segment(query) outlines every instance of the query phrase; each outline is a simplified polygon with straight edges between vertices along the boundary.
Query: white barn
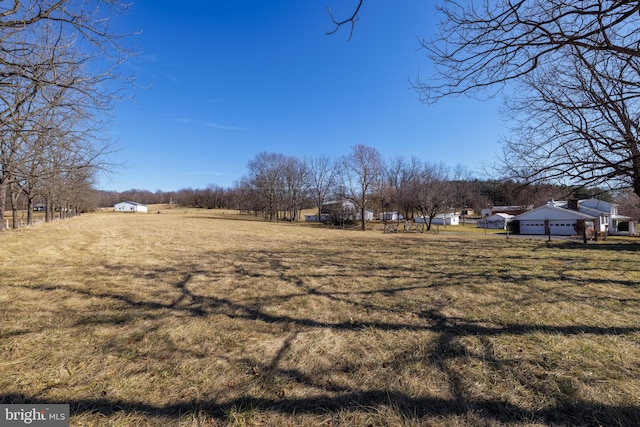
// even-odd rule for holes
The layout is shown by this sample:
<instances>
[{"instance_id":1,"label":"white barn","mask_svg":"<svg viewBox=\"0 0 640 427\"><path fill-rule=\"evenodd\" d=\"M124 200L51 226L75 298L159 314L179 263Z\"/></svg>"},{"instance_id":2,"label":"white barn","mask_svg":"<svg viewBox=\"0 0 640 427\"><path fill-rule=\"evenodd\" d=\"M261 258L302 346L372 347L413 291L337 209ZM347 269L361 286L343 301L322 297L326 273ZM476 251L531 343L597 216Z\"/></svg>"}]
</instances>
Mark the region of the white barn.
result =
<instances>
[{"instance_id":1,"label":"white barn","mask_svg":"<svg viewBox=\"0 0 640 427\"><path fill-rule=\"evenodd\" d=\"M115 204L114 211L119 212L148 212L147 206L139 203L128 201Z\"/></svg>"}]
</instances>

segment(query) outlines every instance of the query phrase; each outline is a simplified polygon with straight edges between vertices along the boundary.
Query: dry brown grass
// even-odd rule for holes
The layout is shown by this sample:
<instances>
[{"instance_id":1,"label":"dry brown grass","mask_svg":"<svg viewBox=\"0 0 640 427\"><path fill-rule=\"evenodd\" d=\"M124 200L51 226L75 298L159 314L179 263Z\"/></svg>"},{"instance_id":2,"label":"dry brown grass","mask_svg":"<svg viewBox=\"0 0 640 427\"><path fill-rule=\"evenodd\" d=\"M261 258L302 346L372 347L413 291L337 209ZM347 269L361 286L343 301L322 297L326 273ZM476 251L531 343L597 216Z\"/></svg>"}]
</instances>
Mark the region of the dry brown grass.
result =
<instances>
[{"instance_id":1,"label":"dry brown grass","mask_svg":"<svg viewBox=\"0 0 640 427\"><path fill-rule=\"evenodd\" d=\"M161 214L100 213L0 234L0 403L42 402L71 404L73 425L117 426L176 425L448 425L640 425L640 287L639 244L632 240L613 239L590 245L488 236L479 233L391 234L324 229L302 225L265 223L228 212L161 208Z\"/></svg>"}]
</instances>

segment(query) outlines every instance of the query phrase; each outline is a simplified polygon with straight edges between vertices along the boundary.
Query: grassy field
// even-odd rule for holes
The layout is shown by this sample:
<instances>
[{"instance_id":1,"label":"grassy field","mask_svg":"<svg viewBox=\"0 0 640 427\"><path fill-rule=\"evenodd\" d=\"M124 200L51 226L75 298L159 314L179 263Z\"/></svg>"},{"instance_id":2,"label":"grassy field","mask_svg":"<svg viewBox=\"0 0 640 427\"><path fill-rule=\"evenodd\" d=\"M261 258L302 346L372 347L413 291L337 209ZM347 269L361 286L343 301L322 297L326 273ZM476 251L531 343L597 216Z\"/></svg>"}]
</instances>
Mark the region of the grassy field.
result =
<instances>
[{"instance_id":1,"label":"grassy field","mask_svg":"<svg viewBox=\"0 0 640 427\"><path fill-rule=\"evenodd\" d=\"M259 425L323 426L372 425L474 426L479 425L640 425L640 241L618 238L592 244L510 238L449 228L438 234L364 232L318 228L300 224L266 223L220 211L159 208L160 214L122 214L103 212L0 234L0 403L70 403L72 426Z\"/></svg>"}]
</instances>

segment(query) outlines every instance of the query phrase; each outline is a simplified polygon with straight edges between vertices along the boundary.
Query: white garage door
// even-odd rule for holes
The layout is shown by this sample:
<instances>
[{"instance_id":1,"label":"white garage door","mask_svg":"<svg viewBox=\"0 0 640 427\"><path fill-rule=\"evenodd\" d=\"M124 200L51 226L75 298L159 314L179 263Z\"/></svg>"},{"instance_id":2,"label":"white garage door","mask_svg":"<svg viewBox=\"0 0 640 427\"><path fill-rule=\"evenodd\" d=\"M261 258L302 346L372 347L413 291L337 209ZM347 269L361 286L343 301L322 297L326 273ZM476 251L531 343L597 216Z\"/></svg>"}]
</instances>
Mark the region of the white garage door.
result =
<instances>
[{"instance_id":1,"label":"white garage door","mask_svg":"<svg viewBox=\"0 0 640 427\"><path fill-rule=\"evenodd\" d=\"M563 221L549 221L549 225L550 229L552 235L573 235L577 234L576 227L576 220L565 220Z\"/></svg>"},{"instance_id":2,"label":"white garage door","mask_svg":"<svg viewBox=\"0 0 640 427\"><path fill-rule=\"evenodd\" d=\"M544 221L525 221L520 221L520 234L545 234Z\"/></svg>"}]
</instances>

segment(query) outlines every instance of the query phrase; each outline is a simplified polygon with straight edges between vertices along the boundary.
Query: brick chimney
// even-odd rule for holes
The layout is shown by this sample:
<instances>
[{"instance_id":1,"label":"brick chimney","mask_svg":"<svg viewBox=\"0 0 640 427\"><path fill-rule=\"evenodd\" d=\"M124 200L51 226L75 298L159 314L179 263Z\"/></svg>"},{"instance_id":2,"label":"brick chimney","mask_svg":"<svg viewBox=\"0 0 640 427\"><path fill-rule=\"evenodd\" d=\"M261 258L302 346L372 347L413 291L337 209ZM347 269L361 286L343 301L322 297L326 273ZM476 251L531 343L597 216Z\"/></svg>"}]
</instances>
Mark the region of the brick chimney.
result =
<instances>
[{"instance_id":1,"label":"brick chimney","mask_svg":"<svg viewBox=\"0 0 640 427\"><path fill-rule=\"evenodd\" d=\"M570 199L568 202L568 208L572 210L578 211L578 199Z\"/></svg>"}]
</instances>

